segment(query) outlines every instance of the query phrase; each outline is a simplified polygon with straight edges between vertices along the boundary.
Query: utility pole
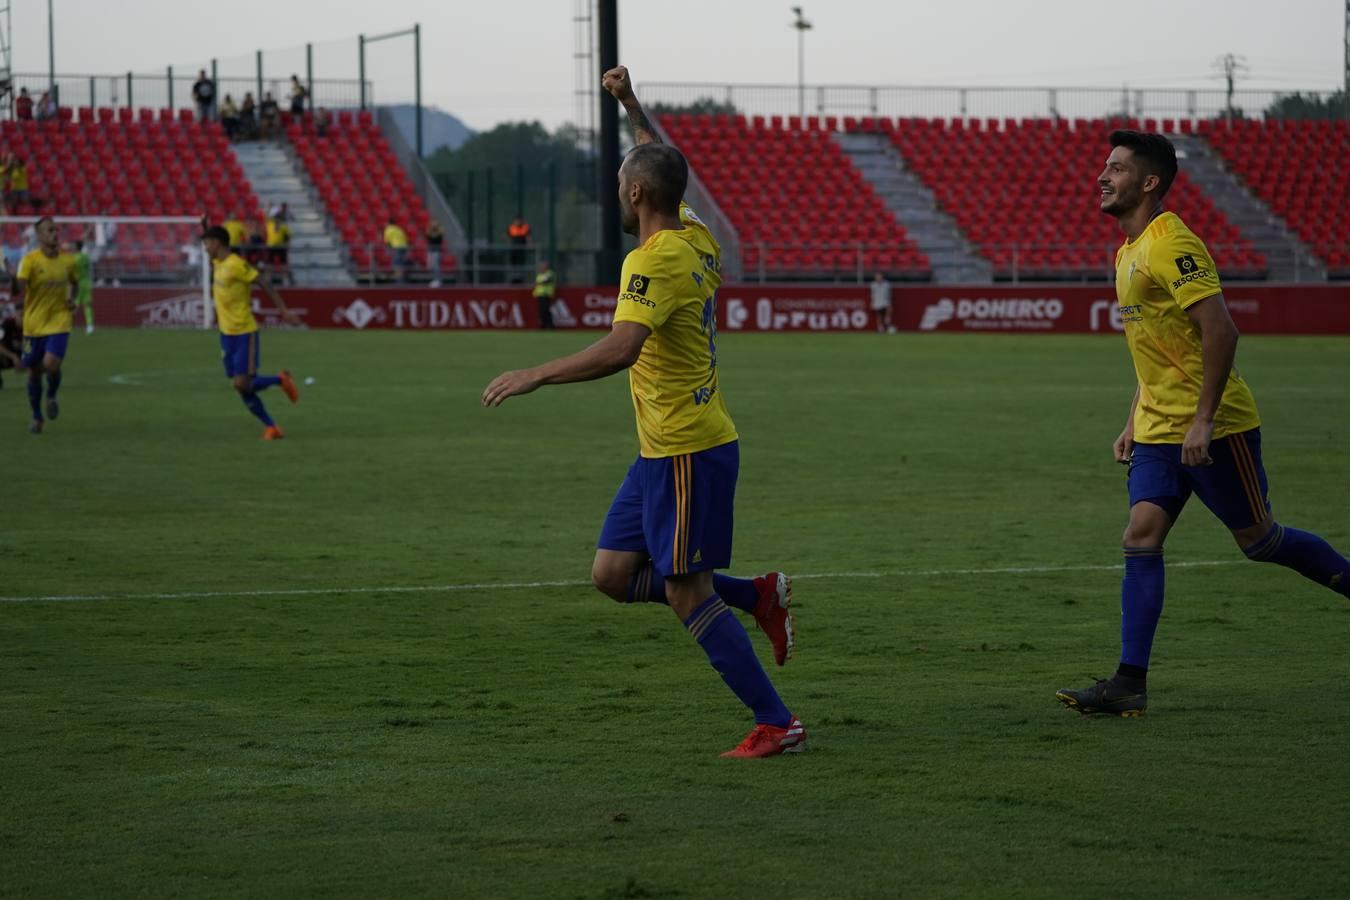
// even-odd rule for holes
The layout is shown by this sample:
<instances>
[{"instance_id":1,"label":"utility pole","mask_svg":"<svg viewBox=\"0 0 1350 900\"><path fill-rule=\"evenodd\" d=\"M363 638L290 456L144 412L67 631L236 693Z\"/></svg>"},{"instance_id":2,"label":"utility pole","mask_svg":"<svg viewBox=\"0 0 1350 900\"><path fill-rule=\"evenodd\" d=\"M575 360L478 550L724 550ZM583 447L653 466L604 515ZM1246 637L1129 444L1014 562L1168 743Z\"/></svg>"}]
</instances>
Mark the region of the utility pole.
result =
<instances>
[{"instance_id":1,"label":"utility pole","mask_svg":"<svg viewBox=\"0 0 1350 900\"><path fill-rule=\"evenodd\" d=\"M621 264L622 232L616 177L620 162L619 149L618 103L606 95L600 105L600 135L597 179L601 210L601 250L597 275L601 281L616 282ZM598 72L593 75L597 83L603 73L619 64L618 17L617 0L598 0Z\"/></svg>"},{"instance_id":2,"label":"utility pole","mask_svg":"<svg viewBox=\"0 0 1350 900\"><path fill-rule=\"evenodd\" d=\"M804 92L805 88L804 81L804 40L805 32L813 27L811 23L804 18L802 6L794 6L790 8L795 16L795 21L790 25L798 32L798 84L799 106L799 118L804 118L805 112ZM1347 0L1348 15L1350 13L1350 0Z\"/></svg>"},{"instance_id":3,"label":"utility pole","mask_svg":"<svg viewBox=\"0 0 1350 900\"><path fill-rule=\"evenodd\" d=\"M1350 0L1346 0L1344 47L1344 78L1342 90L1342 100L1343 114L1350 118Z\"/></svg>"},{"instance_id":4,"label":"utility pole","mask_svg":"<svg viewBox=\"0 0 1350 900\"><path fill-rule=\"evenodd\" d=\"M1241 75L1246 75L1250 70L1243 56L1228 53L1217 58L1214 63L1215 68L1219 69L1226 81L1226 114L1229 119L1237 118L1237 111L1234 104L1235 81ZM1348 12L1350 12L1350 2L1348 2Z\"/></svg>"}]
</instances>

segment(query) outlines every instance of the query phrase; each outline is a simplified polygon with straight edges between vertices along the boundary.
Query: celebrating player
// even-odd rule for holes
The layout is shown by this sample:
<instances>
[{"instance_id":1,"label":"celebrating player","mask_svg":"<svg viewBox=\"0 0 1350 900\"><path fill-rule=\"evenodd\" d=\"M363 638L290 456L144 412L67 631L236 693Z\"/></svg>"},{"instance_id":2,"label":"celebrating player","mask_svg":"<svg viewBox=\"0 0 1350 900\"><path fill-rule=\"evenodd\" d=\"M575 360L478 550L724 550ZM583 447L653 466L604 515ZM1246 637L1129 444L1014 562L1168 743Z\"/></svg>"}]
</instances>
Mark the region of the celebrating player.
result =
<instances>
[{"instance_id":1,"label":"celebrating player","mask_svg":"<svg viewBox=\"0 0 1350 900\"><path fill-rule=\"evenodd\" d=\"M51 217L43 217L33 226L39 247L22 257L16 277L17 292L24 311L22 327L25 338L22 365L28 369L27 391L33 417L29 429L32 434L41 434L44 428L42 377L45 372L47 384L46 419L56 420L61 412L57 397L62 378L62 365L73 323L73 290L78 289L78 275L74 258L60 253L59 229Z\"/></svg>"},{"instance_id":2,"label":"celebrating player","mask_svg":"<svg viewBox=\"0 0 1350 900\"><path fill-rule=\"evenodd\" d=\"M1117 461L1128 465L1129 520L1123 536L1125 573L1122 585L1122 653L1116 674L1083 690L1060 690L1056 696L1063 704L1084 714L1141 715L1147 706L1146 679L1151 647L1164 600L1163 543L1192 492L1223 522L1250 560L1281 564L1344 596L1350 597L1350 563L1318 536L1276 523L1272 515L1261 451L1260 421L1251 391L1234 366L1238 333L1225 304L1216 267L1204 244L1175 213L1162 211L1162 202L1178 171L1175 149L1163 135L1116 130L1109 138L1113 148L1099 179L1101 211L1117 218L1127 238L1116 257L1116 290L1127 343L1137 373L1137 386L1124 429L1112 448Z\"/></svg>"},{"instance_id":3,"label":"celebrating player","mask_svg":"<svg viewBox=\"0 0 1350 900\"><path fill-rule=\"evenodd\" d=\"M543 385L594 380L628 369L641 453L621 485L602 529L591 575L598 590L620 602L665 602L677 614L736 696L753 711L756 724L744 741L723 757L765 757L804 749L807 732L782 702L757 659L746 631L728 607L751 613L772 641L776 663L783 665L793 646L790 579L776 572L751 581L713 574L731 563L734 494L739 464L738 436L719 390L716 345L715 293L720 281L720 247L705 226L682 201L688 178L687 162L677 150L663 144L641 110L625 67L606 72L602 84L626 108L637 144L619 168L619 187L624 229L641 242L625 259L613 327L609 335L583 351L528 369L503 373L489 384L482 397L484 406L498 406L509 397L528 393Z\"/></svg>"},{"instance_id":4,"label":"celebrating player","mask_svg":"<svg viewBox=\"0 0 1350 900\"><path fill-rule=\"evenodd\" d=\"M287 307L266 279L259 280L259 271L230 249L231 236L224 227L208 227L203 235L203 245L212 265L212 294L219 327L223 361L226 375L250 412L264 424L263 440L279 440L285 436L268 413L258 392L279 384L292 403L298 402L299 394L289 370L282 369L278 375L257 375L260 348L257 322L251 310L252 288L256 282L290 324L299 324L299 319Z\"/></svg>"}]
</instances>

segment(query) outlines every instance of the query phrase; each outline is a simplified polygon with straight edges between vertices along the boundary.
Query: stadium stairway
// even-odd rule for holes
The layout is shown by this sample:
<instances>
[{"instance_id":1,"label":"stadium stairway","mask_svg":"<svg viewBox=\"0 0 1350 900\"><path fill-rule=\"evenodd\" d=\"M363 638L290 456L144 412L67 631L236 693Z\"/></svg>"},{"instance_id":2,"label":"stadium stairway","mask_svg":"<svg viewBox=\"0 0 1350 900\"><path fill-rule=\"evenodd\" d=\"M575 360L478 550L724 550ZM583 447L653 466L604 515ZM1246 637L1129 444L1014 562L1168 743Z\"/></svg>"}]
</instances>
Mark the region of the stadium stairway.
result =
<instances>
[{"instance_id":1,"label":"stadium stairway","mask_svg":"<svg viewBox=\"0 0 1350 900\"><path fill-rule=\"evenodd\" d=\"M354 282L343 261L337 240L328 230L326 212L307 188L298 164L287 152L283 144L275 140L232 144L233 152L265 210L277 203L289 204L291 233L290 268L298 285L352 286Z\"/></svg>"},{"instance_id":2,"label":"stadium stairway","mask_svg":"<svg viewBox=\"0 0 1350 900\"><path fill-rule=\"evenodd\" d=\"M977 253L950 217L940 209L932 192L906 165L902 157L885 135L855 132L835 132L833 138L931 262L934 280L939 283L993 283L992 266Z\"/></svg>"},{"instance_id":3,"label":"stadium stairway","mask_svg":"<svg viewBox=\"0 0 1350 900\"><path fill-rule=\"evenodd\" d=\"M1244 237L1262 250L1268 261L1270 279L1274 281L1311 280L1326 280L1326 269L1307 246L1298 239L1282 219L1248 189L1226 166L1217 152L1200 136L1183 134L1169 134L1181 158L1181 165L1196 184L1242 233Z\"/></svg>"}]
</instances>

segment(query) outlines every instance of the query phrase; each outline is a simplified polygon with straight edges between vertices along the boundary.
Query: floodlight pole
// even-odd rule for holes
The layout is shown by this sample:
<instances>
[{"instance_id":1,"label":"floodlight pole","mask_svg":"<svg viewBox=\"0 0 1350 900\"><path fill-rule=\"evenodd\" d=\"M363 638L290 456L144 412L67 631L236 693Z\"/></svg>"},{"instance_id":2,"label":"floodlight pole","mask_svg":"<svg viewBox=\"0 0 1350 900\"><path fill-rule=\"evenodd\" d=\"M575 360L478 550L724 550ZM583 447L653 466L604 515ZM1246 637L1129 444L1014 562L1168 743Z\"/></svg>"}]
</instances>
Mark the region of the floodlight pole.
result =
<instances>
[{"instance_id":1,"label":"floodlight pole","mask_svg":"<svg viewBox=\"0 0 1350 900\"><path fill-rule=\"evenodd\" d=\"M360 57L361 108L365 109L367 105L365 82L365 48L367 44L412 35L414 42L415 95L415 140L417 157L421 160L423 154L422 92L420 22L410 28L371 37L359 35Z\"/></svg>"},{"instance_id":2,"label":"floodlight pole","mask_svg":"<svg viewBox=\"0 0 1350 900\"><path fill-rule=\"evenodd\" d=\"M601 247L597 276L602 282L617 281L621 261L622 241L622 223L616 186L616 177L620 162L619 147L618 103L609 97L603 97L600 107L600 137L597 176L597 189L601 205ZM599 0L597 5L598 21L598 48L599 76L619 64L617 0Z\"/></svg>"},{"instance_id":3,"label":"floodlight pole","mask_svg":"<svg viewBox=\"0 0 1350 900\"><path fill-rule=\"evenodd\" d=\"M55 66L54 59L54 0L48 0L49 52L49 91L54 98L56 97Z\"/></svg>"},{"instance_id":4,"label":"floodlight pole","mask_svg":"<svg viewBox=\"0 0 1350 900\"><path fill-rule=\"evenodd\" d=\"M805 32L813 27L811 23L803 17L803 6L792 6L792 10L795 15L795 21L790 25L798 31L798 84L799 118L805 118L804 59L804 40Z\"/></svg>"}]
</instances>

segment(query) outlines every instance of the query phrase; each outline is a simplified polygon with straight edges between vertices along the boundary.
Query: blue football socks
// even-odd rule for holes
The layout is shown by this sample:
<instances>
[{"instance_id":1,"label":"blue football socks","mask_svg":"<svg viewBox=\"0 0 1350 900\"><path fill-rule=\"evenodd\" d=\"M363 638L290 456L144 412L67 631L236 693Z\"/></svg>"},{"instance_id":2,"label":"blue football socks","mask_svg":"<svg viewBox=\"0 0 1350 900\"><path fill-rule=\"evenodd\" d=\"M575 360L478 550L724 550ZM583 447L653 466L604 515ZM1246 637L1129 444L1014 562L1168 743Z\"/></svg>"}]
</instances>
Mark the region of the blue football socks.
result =
<instances>
[{"instance_id":1,"label":"blue football socks","mask_svg":"<svg viewBox=\"0 0 1350 900\"><path fill-rule=\"evenodd\" d=\"M1155 632L1163 608L1165 577L1163 547L1137 548L1125 547L1124 551L1125 561L1125 573L1122 583L1121 606L1122 615L1121 632L1121 666L1128 671L1147 671Z\"/></svg>"},{"instance_id":2,"label":"blue football socks","mask_svg":"<svg viewBox=\"0 0 1350 900\"><path fill-rule=\"evenodd\" d=\"M50 399L56 399L58 390L61 384L62 378L62 373L59 371L55 372L49 372L47 375L47 397Z\"/></svg>"},{"instance_id":3,"label":"blue football socks","mask_svg":"<svg viewBox=\"0 0 1350 900\"><path fill-rule=\"evenodd\" d=\"M281 379L277 376L263 375L254 375L251 385L251 391L256 392L280 384Z\"/></svg>"},{"instance_id":4,"label":"blue football socks","mask_svg":"<svg viewBox=\"0 0 1350 900\"><path fill-rule=\"evenodd\" d=\"M1264 538L1244 551L1252 561L1272 562L1294 570L1307 578L1344 596L1350 597L1350 562L1317 535L1276 524Z\"/></svg>"},{"instance_id":5,"label":"blue football socks","mask_svg":"<svg viewBox=\"0 0 1350 900\"><path fill-rule=\"evenodd\" d=\"M43 417L41 409L42 389L41 381L30 378L27 382L27 393L34 420L42 421Z\"/></svg>"},{"instance_id":6,"label":"blue football socks","mask_svg":"<svg viewBox=\"0 0 1350 900\"><path fill-rule=\"evenodd\" d=\"M652 603L667 604L664 576L656 572L650 561L635 574L630 582L625 603ZM753 580L714 574L714 589L729 606L752 614L758 602L758 593Z\"/></svg>"},{"instance_id":7,"label":"blue football socks","mask_svg":"<svg viewBox=\"0 0 1350 900\"><path fill-rule=\"evenodd\" d=\"M745 612L753 614L758 602L758 593L753 580L736 578L729 576L715 574L713 580L714 588L718 595L722 597L728 605Z\"/></svg>"},{"instance_id":8,"label":"blue football socks","mask_svg":"<svg viewBox=\"0 0 1350 900\"><path fill-rule=\"evenodd\" d=\"M653 565L650 561L635 573L629 585L625 603L653 603L666 604L665 585L664 577L655 572Z\"/></svg>"},{"instance_id":9,"label":"blue football socks","mask_svg":"<svg viewBox=\"0 0 1350 900\"><path fill-rule=\"evenodd\" d=\"M761 666L744 628L719 596L714 595L698 607L685 621L686 626L705 651L711 664L739 699L754 712L756 723L787 727L792 718Z\"/></svg>"},{"instance_id":10,"label":"blue football socks","mask_svg":"<svg viewBox=\"0 0 1350 900\"><path fill-rule=\"evenodd\" d=\"M266 426L272 426L275 424L273 420L267 412L261 398L255 393L249 392L241 395L243 401L245 405L253 415L259 419Z\"/></svg>"}]
</instances>

